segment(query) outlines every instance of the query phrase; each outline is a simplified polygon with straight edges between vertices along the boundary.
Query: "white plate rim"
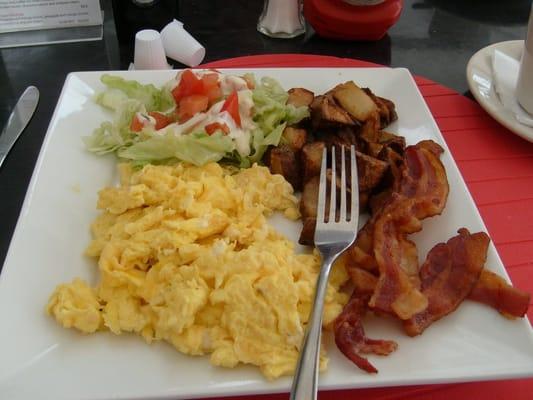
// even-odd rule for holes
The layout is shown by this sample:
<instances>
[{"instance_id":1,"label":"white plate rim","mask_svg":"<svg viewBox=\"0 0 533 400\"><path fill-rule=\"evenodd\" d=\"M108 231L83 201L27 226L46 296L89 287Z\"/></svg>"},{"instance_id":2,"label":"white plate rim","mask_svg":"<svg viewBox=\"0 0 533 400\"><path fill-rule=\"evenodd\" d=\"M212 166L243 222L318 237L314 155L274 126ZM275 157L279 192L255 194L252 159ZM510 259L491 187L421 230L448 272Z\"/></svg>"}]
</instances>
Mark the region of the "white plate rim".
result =
<instances>
[{"instance_id":1,"label":"white plate rim","mask_svg":"<svg viewBox=\"0 0 533 400\"><path fill-rule=\"evenodd\" d=\"M480 375L472 374L471 376L457 377L451 380L445 377L438 379L413 379L409 381L392 379L387 382L364 383L354 386L349 384L321 385L321 389L341 389L388 386L407 385L429 383L460 382L464 381L515 378L533 375L533 369L529 371L513 371L506 374ZM57 121L57 113L64 98L68 82L78 74L91 73L90 71L80 73L72 73L68 75L48 129L39 156L22 208L12 241L15 241L24 225L24 217L31 202L35 185L41 168L46 150L52 134L54 125ZM268 389L262 389L251 391L236 391L221 393L207 391L186 394L187 398L222 395L226 396L233 395L242 395L283 392L287 390L287 387L279 388ZM10 246L0 279L0 291L12 268L6 268L12 250ZM432 117L430 122L440 139L440 143L451 157L451 154L434 119ZM402 73L408 78L420 97L423 98L414 80L408 70L401 68L393 69ZM332 74L336 68L284 68L282 69L307 70L326 70ZM255 68L245 69L252 72L257 71L272 71L280 69L273 67L271 68ZM463 187L473 204L473 200L462 178L457 183ZM155 395L159 398L174 398L178 393L172 393L167 396ZM486 228L478 212L477 217L485 232ZM528 328L531 336L531 329L526 321L522 321L522 325ZM426 112L431 115L427 104L423 102L424 107ZM143 394L141 397L126 397L129 398L144 398ZM124 73L124 71L113 71L117 73ZM243 71L243 67L235 70ZM379 68L363 68L370 70ZM505 268L502 273L506 275ZM338 69L350 69L348 68L337 68ZM234 69L223 69L229 71ZM2 381L0 379L0 390ZM386 70L380 67L379 70Z\"/></svg>"},{"instance_id":2,"label":"white plate rim","mask_svg":"<svg viewBox=\"0 0 533 400\"><path fill-rule=\"evenodd\" d=\"M518 122L509 111L505 110L493 89L491 80L491 85L489 98L482 94L474 77L477 71L481 70L485 76L492 77L490 64L487 62L487 58L491 56L492 52L497 49L505 52L505 50L518 51L523 47L524 40L512 40L492 44L481 49L472 56L467 64L466 75L469 88L472 94L476 100L487 113L502 125L517 135L528 141L533 142L533 128L529 127Z\"/></svg>"}]
</instances>

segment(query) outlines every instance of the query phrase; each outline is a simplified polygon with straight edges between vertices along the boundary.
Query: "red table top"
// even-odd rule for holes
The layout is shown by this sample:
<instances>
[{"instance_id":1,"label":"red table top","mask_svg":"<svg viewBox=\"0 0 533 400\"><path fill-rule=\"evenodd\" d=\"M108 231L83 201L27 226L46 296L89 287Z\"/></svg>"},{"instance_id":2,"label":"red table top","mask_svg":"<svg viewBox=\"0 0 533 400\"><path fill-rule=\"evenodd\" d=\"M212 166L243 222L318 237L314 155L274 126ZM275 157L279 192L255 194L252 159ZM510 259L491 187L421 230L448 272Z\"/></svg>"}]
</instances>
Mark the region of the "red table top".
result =
<instances>
[{"instance_id":1,"label":"red table top","mask_svg":"<svg viewBox=\"0 0 533 400\"><path fill-rule=\"evenodd\" d=\"M416 82L430 109L449 147L487 227L490 235L515 286L533 293L533 239L533 144L518 137L490 117L477 103L442 85L421 77L415 77ZM319 399L411 400L488 399L533 400L533 379L449 384L320 392ZM380 67L375 64L358 60L324 56L296 54L248 56L217 61L201 66L216 68L302 67ZM258 400L277 400L287 398L287 394L252 397ZM531 322L533 315L533 307L529 308L528 317ZM249 396L232 398L242 400Z\"/></svg>"}]
</instances>

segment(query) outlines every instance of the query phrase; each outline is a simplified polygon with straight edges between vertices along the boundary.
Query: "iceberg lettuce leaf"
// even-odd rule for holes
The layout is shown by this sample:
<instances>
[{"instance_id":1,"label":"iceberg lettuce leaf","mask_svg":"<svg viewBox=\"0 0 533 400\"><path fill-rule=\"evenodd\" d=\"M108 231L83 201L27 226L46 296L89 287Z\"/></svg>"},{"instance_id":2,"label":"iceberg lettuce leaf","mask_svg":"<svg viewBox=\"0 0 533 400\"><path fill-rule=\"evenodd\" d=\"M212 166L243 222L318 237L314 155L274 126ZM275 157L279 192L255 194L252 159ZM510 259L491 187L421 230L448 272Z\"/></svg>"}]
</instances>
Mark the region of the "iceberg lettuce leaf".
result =
<instances>
[{"instance_id":1,"label":"iceberg lettuce leaf","mask_svg":"<svg viewBox=\"0 0 533 400\"><path fill-rule=\"evenodd\" d=\"M235 148L234 143L229 137L218 132L210 136L203 132L192 133L187 135L177 136L170 132L164 135L155 135L146 140L135 143L128 147L118 150L118 156L124 159L143 162L159 162L174 159L187 162L199 166L211 162L216 162L220 160L229 153L233 152Z\"/></svg>"}]
</instances>

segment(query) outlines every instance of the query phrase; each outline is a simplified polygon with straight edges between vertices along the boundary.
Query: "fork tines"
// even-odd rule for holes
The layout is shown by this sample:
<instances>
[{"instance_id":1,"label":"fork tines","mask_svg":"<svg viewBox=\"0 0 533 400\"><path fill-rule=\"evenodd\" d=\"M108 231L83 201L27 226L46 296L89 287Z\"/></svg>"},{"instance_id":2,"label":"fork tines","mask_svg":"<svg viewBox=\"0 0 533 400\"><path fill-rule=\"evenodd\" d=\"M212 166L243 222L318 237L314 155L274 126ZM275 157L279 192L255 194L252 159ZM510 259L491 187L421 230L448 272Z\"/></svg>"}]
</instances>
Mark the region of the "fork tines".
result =
<instances>
[{"instance_id":1,"label":"fork tines","mask_svg":"<svg viewBox=\"0 0 533 400\"><path fill-rule=\"evenodd\" d=\"M327 185L328 181L327 177L328 153L328 148L323 149L323 154L321 167L317 215L317 225L323 223L327 224L352 222L357 220L359 208L359 201L358 178L355 148L352 144L350 147L350 164L349 175L347 173L346 167L345 146L341 146L340 151L340 179L337 179L337 171L336 173L337 160L335 154L335 146L331 146L331 154L330 185ZM340 205L337 201L337 189L339 191ZM347 185L347 176L351 177L349 185ZM326 213L326 208L330 209ZM348 202L348 195L350 199Z\"/></svg>"}]
</instances>

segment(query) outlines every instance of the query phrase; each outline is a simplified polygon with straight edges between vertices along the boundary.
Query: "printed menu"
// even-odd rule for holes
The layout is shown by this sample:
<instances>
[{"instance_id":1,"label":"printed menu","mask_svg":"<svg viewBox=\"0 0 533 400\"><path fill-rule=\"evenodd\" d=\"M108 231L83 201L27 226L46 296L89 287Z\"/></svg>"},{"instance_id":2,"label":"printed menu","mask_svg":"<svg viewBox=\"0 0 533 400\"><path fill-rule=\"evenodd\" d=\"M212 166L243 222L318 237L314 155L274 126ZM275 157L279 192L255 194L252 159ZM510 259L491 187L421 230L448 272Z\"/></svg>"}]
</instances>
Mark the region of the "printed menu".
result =
<instances>
[{"instance_id":1,"label":"printed menu","mask_svg":"<svg viewBox=\"0 0 533 400\"><path fill-rule=\"evenodd\" d=\"M100 8L100 1L94 0L0 0L0 33L31 30L74 27L98 25L102 25L102 14Z\"/></svg>"}]
</instances>

